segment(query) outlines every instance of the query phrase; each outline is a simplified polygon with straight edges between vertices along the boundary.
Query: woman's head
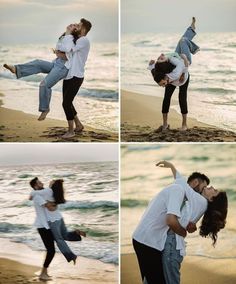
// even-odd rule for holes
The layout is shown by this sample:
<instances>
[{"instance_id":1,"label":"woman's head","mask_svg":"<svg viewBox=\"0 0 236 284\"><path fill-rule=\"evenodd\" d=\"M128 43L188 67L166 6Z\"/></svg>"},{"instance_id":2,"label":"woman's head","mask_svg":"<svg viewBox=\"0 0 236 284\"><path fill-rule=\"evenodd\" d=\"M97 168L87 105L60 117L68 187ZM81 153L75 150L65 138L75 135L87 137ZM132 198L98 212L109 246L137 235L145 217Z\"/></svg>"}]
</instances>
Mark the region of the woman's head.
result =
<instances>
[{"instance_id":1,"label":"woman's head","mask_svg":"<svg viewBox=\"0 0 236 284\"><path fill-rule=\"evenodd\" d=\"M165 54L162 53L157 59L158 64L159 63L168 61L167 55L166 57Z\"/></svg>"},{"instance_id":2,"label":"woman's head","mask_svg":"<svg viewBox=\"0 0 236 284\"><path fill-rule=\"evenodd\" d=\"M203 238L208 236L212 239L213 243L213 247L216 244L218 232L225 227L227 214L228 204L228 202L226 192L220 191L219 190L217 194L211 198L211 201L208 201L208 206L206 211L203 217L202 222L200 228L200 234Z\"/></svg>"},{"instance_id":3,"label":"woman's head","mask_svg":"<svg viewBox=\"0 0 236 284\"><path fill-rule=\"evenodd\" d=\"M50 186L53 192L53 196L55 200L55 203L58 204L65 203L66 201L64 197L63 179L57 179L59 180L54 180L50 182Z\"/></svg>"},{"instance_id":4,"label":"woman's head","mask_svg":"<svg viewBox=\"0 0 236 284\"><path fill-rule=\"evenodd\" d=\"M168 61L160 62L157 61L155 65L155 71L157 72L161 72L165 74L171 73L175 68L176 66L169 62Z\"/></svg>"}]
</instances>

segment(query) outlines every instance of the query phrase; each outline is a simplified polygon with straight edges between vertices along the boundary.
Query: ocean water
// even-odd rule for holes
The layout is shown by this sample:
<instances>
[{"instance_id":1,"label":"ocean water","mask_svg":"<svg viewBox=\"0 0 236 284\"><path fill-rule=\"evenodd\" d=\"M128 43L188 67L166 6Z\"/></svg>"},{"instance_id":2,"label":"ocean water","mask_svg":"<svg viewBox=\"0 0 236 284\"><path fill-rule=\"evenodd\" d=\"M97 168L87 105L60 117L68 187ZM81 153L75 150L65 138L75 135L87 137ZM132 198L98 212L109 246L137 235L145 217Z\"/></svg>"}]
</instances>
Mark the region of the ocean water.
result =
<instances>
[{"instance_id":1,"label":"ocean water","mask_svg":"<svg viewBox=\"0 0 236 284\"><path fill-rule=\"evenodd\" d=\"M101 129L117 132L118 128L118 47L117 43L91 43L91 48L88 59L86 64L85 79L82 86L77 95L78 96L75 100L75 105L82 122L86 125ZM27 44L29 45L0 46L0 92L4 94L2 98L5 107L33 114L38 114L38 88L40 81L44 78L45 74L39 74L30 76L17 80L14 75L1 66L5 63L14 64L24 63L36 59L40 59L52 61L55 57L51 49L54 44L41 44L43 45ZM65 115L61 106L62 100L62 80L53 87L51 106L51 111L48 117L65 120Z\"/></svg>"},{"instance_id":2,"label":"ocean water","mask_svg":"<svg viewBox=\"0 0 236 284\"><path fill-rule=\"evenodd\" d=\"M33 203L27 199L31 190L29 182L33 177L38 176L43 182L46 187L51 179L63 178L67 203L58 206L67 225L68 229L79 228L87 232L87 237L80 242L68 242L69 246L77 255L99 260L106 263L118 264L118 213L119 209L118 194L118 166L117 162L92 162L90 163L58 164L50 165L29 165L5 167L0 166L0 230L1 238L6 238L14 242L23 243L35 250L45 250L41 240L33 224L35 217L35 212Z\"/></svg>"},{"instance_id":3,"label":"ocean water","mask_svg":"<svg viewBox=\"0 0 236 284\"><path fill-rule=\"evenodd\" d=\"M208 258L236 258L236 222L235 218L236 214L236 170L235 166L236 162L236 144L182 144L176 145L165 144L151 145L145 144L141 145L133 144L123 145L121 149L121 253L129 253L133 252L131 238L134 231L150 200L165 187L173 182L173 178L170 169L158 168L154 165L161 160L168 160L174 164L181 174L187 177L194 171L199 171L205 173L210 179L212 185L219 189L227 192L228 200L228 213L226 227L219 232L216 246L213 248L211 240L200 236L198 231L192 234L188 234L186 239L187 243L187 255L202 256Z\"/></svg>"},{"instance_id":4,"label":"ocean water","mask_svg":"<svg viewBox=\"0 0 236 284\"><path fill-rule=\"evenodd\" d=\"M193 40L200 46L201 50L197 54L192 57L192 64L189 68L190 76L190 80L188 96L189 116L193 117L202 122L217 126L229 130L236 131L236 67L236 33L198 33ZM146 95L163 96L165 91L155 83L147 67L150 59L155 59L162 53L173 52L182 33L148 34L143 34L131 34L123 35L121 45L121 89L133 91ZM178 99L178 94L176 90L172 99ZM172 106L179 112L179 106Z\"/></svg>"}]
</instances>

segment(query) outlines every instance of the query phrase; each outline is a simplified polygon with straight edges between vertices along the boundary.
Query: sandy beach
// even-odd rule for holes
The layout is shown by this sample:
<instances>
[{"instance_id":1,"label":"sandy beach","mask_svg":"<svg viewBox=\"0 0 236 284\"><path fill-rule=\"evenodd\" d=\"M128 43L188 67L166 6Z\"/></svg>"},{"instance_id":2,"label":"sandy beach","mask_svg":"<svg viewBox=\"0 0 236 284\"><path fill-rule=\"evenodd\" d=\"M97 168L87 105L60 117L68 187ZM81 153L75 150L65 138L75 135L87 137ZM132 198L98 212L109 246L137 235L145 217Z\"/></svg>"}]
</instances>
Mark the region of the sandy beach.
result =
<instances>
[{"instance_id":1,"label":"sandy beach","mask_svg":"<svg viewBox=\"0 0 236 284\"><path fill-rule=\"evenodd\" d=\"M235 259L223 259L219 260L213 259L206 259L202 257L190 256L186 256L182 264L181 271L181 284L204 284L208 283L221 284L232 284L236 283L236 266ZM123 254L121 257L121 284L141 284L141 279L137 261L135 254Z\"/></svg>"},{"instance_id":2,"label":"sandy beach","mask_svg":"<svg viewBox=\"0 0 236 284\"><path fill-rule=\"evenodd\" d=\"M27 114L23 112L9 109L0 106L0 141L3 142L118 142L118 134L103 130L94 129L86 126L83 132L78 134L74 137L70 139L63 139L61 136L66 133L67 129L67 122L62 120L50 119L48 118L44 121L39 122L36 115Z\"/></svg>"},{"instance_id":3,"label":"sandy beach","mask_svg":"<svg viewBox=\"0 0 236 284\"><path fill-rule=\"evenodd\" d=\"M121 95L121 140L125 142L236 142L236 133L220 129L200 122L192 118L188 118L188 130L184 132L177 130L181 125L181 115L174 110L170 108L169 119L170 129L163 132L158 132L154 131L162 124L162 115L161 111L162 101L161 97L143 95L122 90ZM178 101L172 100L172 105L177 105Z\"/></svg>"},{"instance_id":4,"label":"sandy beach","mask_svg":"<svg viewBox=\"0 0 236 284\"><path fill-rule=\"evenodd\" d=\"M23 284L34 283L46 283L38 280L38 276L40 271L40 267L43 260L45 252L33 251L25 245L11 242L6 239L1 239L0 260L0 284L15 284L19 283ZM49 269L49 273L52 277L51 281L46 282L50 284L74 284L76 283L87 284L118 283L118 266L103 263L97 260L90 259L79 256L75 266L71 263L67 263L64 258L60 253L57 253L52 262Z\"/></svg>"}]
</instances>

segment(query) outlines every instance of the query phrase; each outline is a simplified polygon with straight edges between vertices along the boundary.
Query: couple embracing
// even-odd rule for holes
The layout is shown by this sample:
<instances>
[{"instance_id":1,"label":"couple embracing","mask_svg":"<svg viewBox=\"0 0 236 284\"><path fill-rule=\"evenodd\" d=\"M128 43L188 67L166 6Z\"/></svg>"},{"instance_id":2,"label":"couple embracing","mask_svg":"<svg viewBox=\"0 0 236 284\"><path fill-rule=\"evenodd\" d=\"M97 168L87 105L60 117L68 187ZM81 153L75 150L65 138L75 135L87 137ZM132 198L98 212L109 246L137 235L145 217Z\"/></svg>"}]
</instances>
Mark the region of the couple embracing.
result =
<instances>
[{"instance_id":1,"label":"couple embracing","mask_svg":"<svg viewBox=\"0 0 236 284\"><path fill-rule=\"evenodd\" d=\"M203 237L210 237L215 247L219 231L225 227L228 205L226 192L216 190L213 186L209 186L210 181L208 177L204 174L197 172L192 173L186 181L170 162L162 161L156 164L161 167L170 168L176 181L165 188L153 198L141 219L133 235L133 245L138 261L142 279L144 284L180 284L180 271L181 263L186 253L186 245L184 240L188 233L192 233L197 230L196 224L203 215L200 227L200 235Z\"/></svg>"},{"instance_id":2,"label":"couple embracing","mask_svg":"<svg viewBox=\"0 0 236 284\"><path fill-rule=\"evenodd\" d=\"M86 35L90 30L92 26L88 20L82 18L78 24L71 24L66 28L66 32L61 35L57 43L54 52L57 58L51 62L37 59L27 63L14 65L4 64L4 67L17 76L17 79L27 76L40 73L44 73L49 74L40 82L39 91L39 110L41 114L37 120L41 121L45 119L50 110L49 106L51 98L52 88L57 82L63 79L63 100L62 104L68 124L68 130L62 137L66 139L75 136L75 132L81 132L84 127L80 121L76 111L73 105L73 101L83 82L84 78L84 70L90 47L90 43Z\"/></svg>"}]
</instances>

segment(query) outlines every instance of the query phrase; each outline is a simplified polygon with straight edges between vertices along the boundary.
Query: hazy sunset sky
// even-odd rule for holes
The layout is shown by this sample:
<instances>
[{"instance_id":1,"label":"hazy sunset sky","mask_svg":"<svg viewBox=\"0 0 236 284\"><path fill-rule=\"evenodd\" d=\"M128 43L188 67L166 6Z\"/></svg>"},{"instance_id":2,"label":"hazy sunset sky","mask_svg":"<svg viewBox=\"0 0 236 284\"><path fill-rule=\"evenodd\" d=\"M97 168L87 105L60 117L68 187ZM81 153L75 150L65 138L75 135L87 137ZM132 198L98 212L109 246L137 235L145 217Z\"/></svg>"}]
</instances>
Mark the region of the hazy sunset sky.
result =
<instances>
[{"instance_id":1,"label":"hazy sunset sky","mask_svg":"<svg viewBox=\"0 0 236 284\"><path fill-rule=\"evenodd\" d=\"M1 44L44 43L53 43L64 31L66 26L71 23L78 22L83 17L91 21L93 27L89 34L89 38L97 42L110 41L118 41L118 0L49 0L0 0L0 32Z\"/></svg>"},{"instance_id":2,"label":"hazy sunset sky","mask_svg":"<svg viewBox=\"0 0 236 284\"><path fill-rule=\"evenodd\" d=\"M236 0L181 0L177 1L167 0L150 0L146 1L140 0L121 0L121 32L124 33L158 32L178 32L190 22L192 16L197 17L197 26L201 32L229 32L236 31L236 18L235 14L236 8Z\"/></svg>"}]
</instances>

